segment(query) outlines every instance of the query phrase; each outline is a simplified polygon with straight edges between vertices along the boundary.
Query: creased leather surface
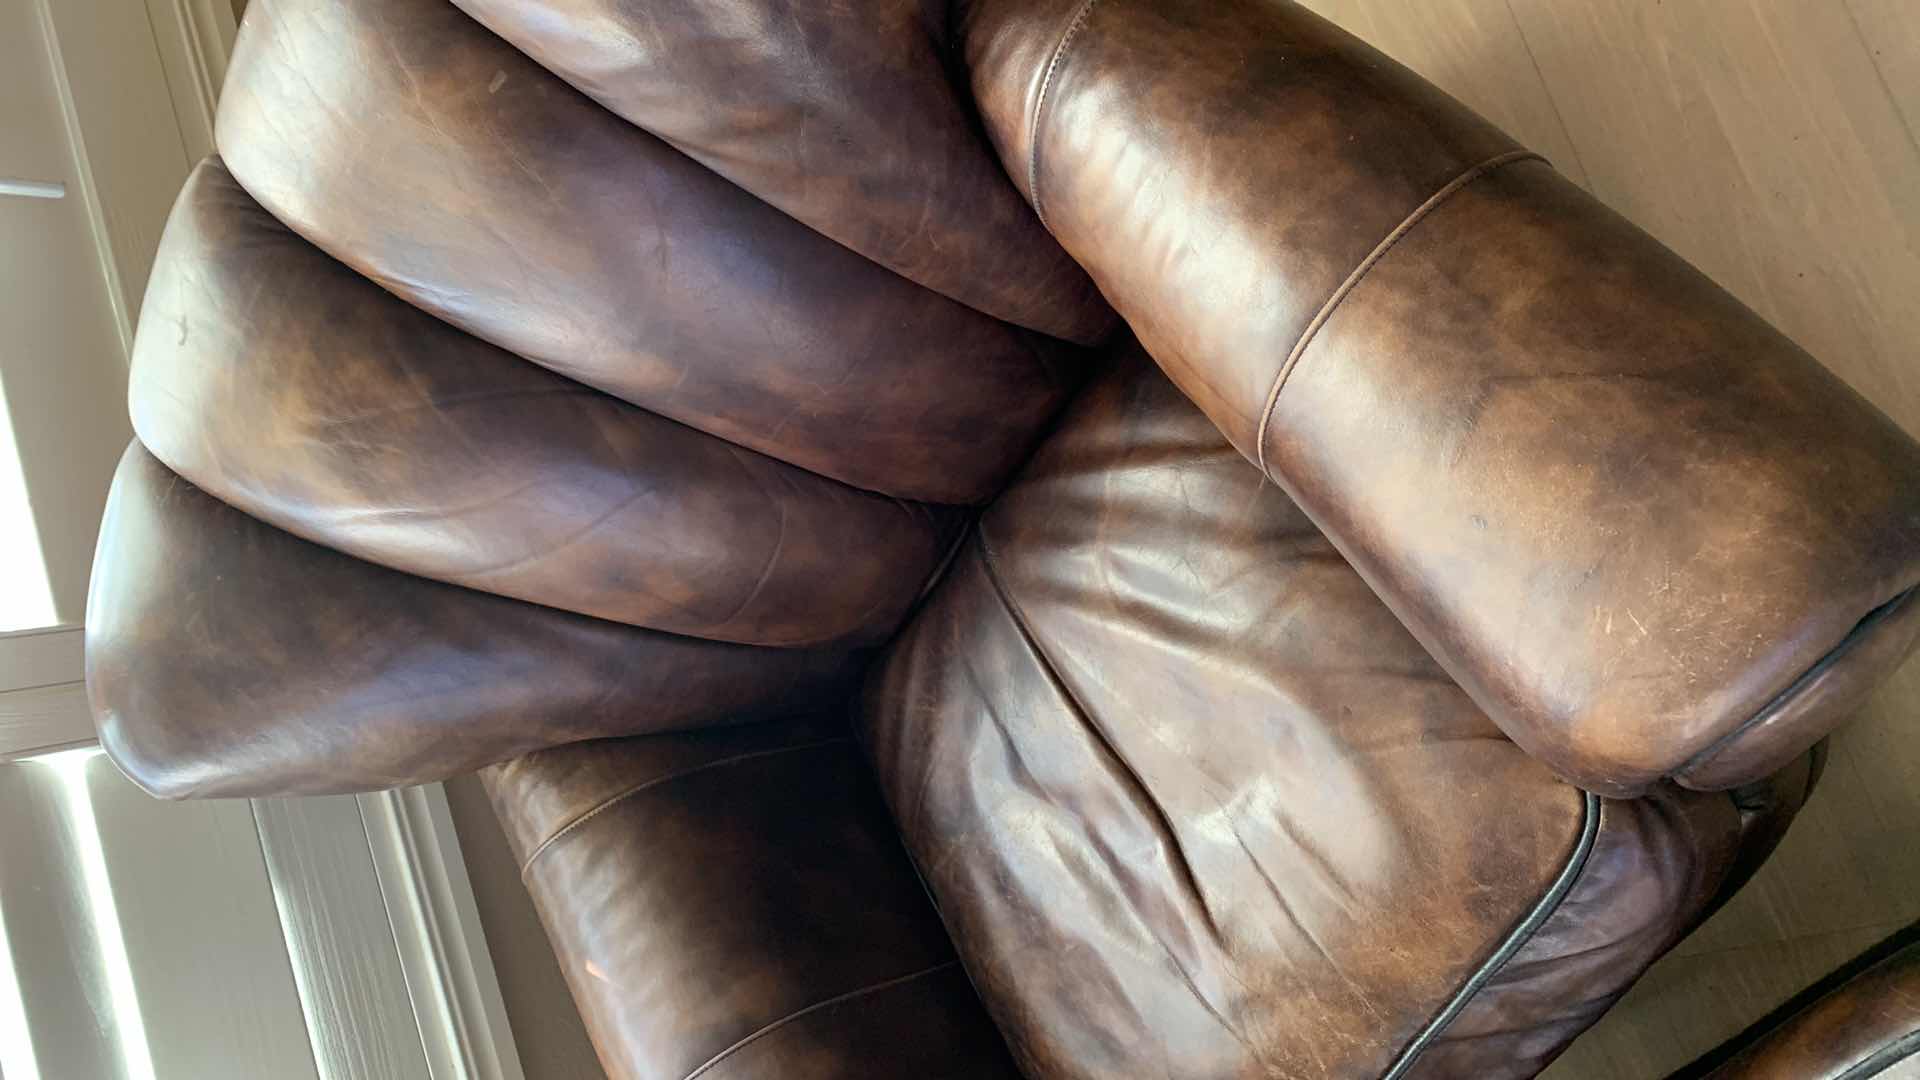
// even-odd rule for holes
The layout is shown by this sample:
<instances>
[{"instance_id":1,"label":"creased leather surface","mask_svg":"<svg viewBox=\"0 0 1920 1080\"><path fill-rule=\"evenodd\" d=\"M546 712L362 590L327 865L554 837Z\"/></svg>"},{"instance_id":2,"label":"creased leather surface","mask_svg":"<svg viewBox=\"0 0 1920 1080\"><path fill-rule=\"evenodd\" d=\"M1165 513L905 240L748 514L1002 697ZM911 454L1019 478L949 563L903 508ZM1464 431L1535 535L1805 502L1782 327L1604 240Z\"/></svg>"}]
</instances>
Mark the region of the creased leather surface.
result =
<instances>
[{"instance_id":1,"label":"creased leather surface","mask_svg":"<svg viewBox=\"0 0 1920 1080\"><path fill-rule=\"evenodd\" d=\"M1145 358L1135 354L1089 388L1006 494L869 683L863 730L891 807L981 993L1030 1077L1140 1076L1192 1078L1382 1075L1545 895L1572 855L1583 826L1582 796L1510 742L1445 675L1287 498L1261 478ZM1728 797L1667 787L1655 800L1606 805L1593 847L1562 908L1491 986L1499 999L1461 1014L1462 1041L1490 1032L1503 1015L1522 1022L1470 1075L1524 1077L1592 1021L1705 905L1730 864L1741 821ZM1428 1076L1470 1056L1440 1040Z\"/></svg>"},{"instance_id":2,"label":"creased leather surface","mask_svg":"<svg viewBox=\"0 0 1920 1080\"><path fill-rule=\"evenodd\" d=\"M1050 338L1010 326L907 280L802 225L593 102L443 0L260 0L236 49L219 111L218 145L235 178L276 217L361 273L442 319L562 374L722 438L863 488L907 498L950 503L981 502L993 493L1072 386L1073 353Z\"/></svg>"},{"instance_id":3,"label":"creased leather surface","mask_svg":"<svg viewBox=\"0 0 1920 1080\"><path fill-rule=\"evenodd\" d=\"M792 718L783 722L694 734L584 743L546 751L487 769L482 778L526 868L527 881L608 1073L617 1079L762 1080L1019 1080L1003 1044L982 1011L905 856L842 720Z\"/></svg>"},{"instance_id":4,"label":"creased leather surface","mask_svg":"<svg viewBox=\"0 0 1920 1080\"><path fill-rule=\"evenodd\" d=\"M135 443L121 463L103 523L86 626L87 683L103 746L128 775L155 794L267 796L362 790L433 781L558 741L754 720L792 712L795 702L835 700L854 666L844 650L764 650L660 634L531 605L388 570L301 540L228 507L178 478Z\"/></svg>"},{"instance_id":5,"label":"creased leather surface","mask_svg":"<svg viewBox=\"0 0 1920 1080\"><path fill-rule=\"evenodd\" d=\"M983 118L1009 173L1178 385L1291 494L1462 686L1523 746L1579 785L1628 796L1667 776L1698 787L1733 787L1779 768L1819 739L1911 646L1919 618L1889 619L1856 636L1855 625L1920 581L1920 445L1750 311L1445 95L1323 20L1281 0L978 0L963 23L965 56ZM1802 677L1829 666L1839 676L1818 684Z\"/></svg>"},{"instance_id":6,"label":"creased leather surface","mask_svg":"<svg viewBox=\"0 0 1920 1080\"><path fill-rule=\"evenodd\" d=\"M584 92L782 211L911 280L1006 321L1087 345L1103 339L1115 320L1083 270L1051 242L998 165L947 68L947 5L941 0L868 0L858 4L749 0L718 5L697 0L457 0L462 8Z\"/></svg>"},{"instance_id":7,"label":"creased leather surface","mask_svg":"<svg viewBox=\"0 0 1920 1080\"><path fill-rule=\"evenodd\" d=\"M1920 1074L1920 945L1910 945L1834 989L1766 1034L1708 1075L1708 1080L1907 1080Z\"/></svg>"},{"instance_id":8,"label":"creased leather surface","mask_svg":"<svg viewBox=\"0 0 1920 1080\"><path fill-rule=\"evenodd\" d=\"M185 189L158 256L132 367L130 395L134 427L149 450L205 491L300 536L396 569L602 618L710 639L783 646L839 640L871 641L892 631L963 523L959 510L904 502L854 489L669 421L520 360L397 300L288 231L251 201L215 161L202 165Z\"/></svg>"}]
</instances>

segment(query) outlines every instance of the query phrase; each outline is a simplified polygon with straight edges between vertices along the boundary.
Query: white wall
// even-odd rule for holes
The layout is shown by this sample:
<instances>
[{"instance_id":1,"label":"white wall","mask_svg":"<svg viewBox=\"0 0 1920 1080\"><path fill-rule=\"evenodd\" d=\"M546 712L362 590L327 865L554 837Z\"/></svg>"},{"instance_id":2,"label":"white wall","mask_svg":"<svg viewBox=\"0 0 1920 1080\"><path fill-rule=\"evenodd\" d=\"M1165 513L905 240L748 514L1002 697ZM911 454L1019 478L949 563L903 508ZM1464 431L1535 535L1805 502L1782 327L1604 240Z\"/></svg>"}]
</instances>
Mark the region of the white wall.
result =
<instances>
[{"instance_id":1,"label":"white wall","mask_svg":"<svg viewBox=\"0 0 1920 1080\"><path fill-rule=\"evenodd\" d=\"M125 409L125 361L109 291L82 190L83 186L37 4L0 4L0 175L65 184L69 195L57 200L0 195L0 376L59 619L79 622L99 515L113 467L130 436Z\"/></svg>"}]
</instances>

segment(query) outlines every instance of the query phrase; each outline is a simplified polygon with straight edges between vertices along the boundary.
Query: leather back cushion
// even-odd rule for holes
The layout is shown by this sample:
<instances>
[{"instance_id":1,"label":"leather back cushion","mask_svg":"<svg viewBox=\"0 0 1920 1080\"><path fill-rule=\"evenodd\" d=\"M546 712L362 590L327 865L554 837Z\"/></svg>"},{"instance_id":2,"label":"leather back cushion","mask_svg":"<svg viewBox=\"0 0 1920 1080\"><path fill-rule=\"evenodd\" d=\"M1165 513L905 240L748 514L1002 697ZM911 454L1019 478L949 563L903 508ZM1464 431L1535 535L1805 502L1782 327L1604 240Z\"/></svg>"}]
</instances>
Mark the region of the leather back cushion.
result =
<instances>
[{"instance_id":1,"label":"leather back cushion","mask_svg":"<svg viewBox=\"0 0 1920 1080\"><path fill-rule=\"evenodd\" d=\"M799 38L772 49L758 78L787 87L784 107L860 134L867 181L795 189L774 154L755 166L708 146L697 160L639 124L688 140L685 117L587 97L576 30L655 35L648 12L514 10L514 39L559 73L441 0L258 0L250 9L221 103L218 159L201 164L182 193L158 255L133 360L130 406L138 438L107 522L89 625L94 705L118 759L142 783L173 794L338 790L435 779L517 752L591 735L665 730L840 702L846 672L895 628L950 552L974 506L992 497L1081 378L1085 349L1114 319L1087 279L1037 226L977 135L935 54L944 23L888 20L901 85L951 122L920 129L859 112L867 89L807 77ZM683 79L692 42L627 58L621 86ZM182 550L192 538L195 557L150 573L152 549ZM599 644L556 658L551 642L568 637ZM630 666L594 689L622 649ZM818 169L822 143L793 149Z\"/></svg>"},{"instance_id":2,"label":"leather back cushion","mask_svg":"<svg viewBox=\"0 0 1920 1080\"><path fill-rule=\"evenodd\" d=\"M955 89L948 0L885 0L797 6L787 0L651 0L454 0L465 10L555 73L619 114L792 217L916 283L1008 322L1082 344L1099 342L1114 321L1086 274L1046 234L982 139L971 98Z\"/></svg>"},{"instance_id":3,"label":"leather back cushion","mask_svg":"<svg viewBox=\"0 0 1920 1080\"><path fill-rule=\"evenodd\" d=\"M696 429L859 487L894 496L946 503L982 502L1029 448L1034 428L1067 390L1051 339L993 317L900 276L786 215L590 99L444 0L271 0L253 13L222 98L218 130L220 151L242 187L288 226L408 303L536 363Z\"/></svg>"},{"instance_id":4,"label":"leather back cushion","mask_svg":"<svg viewBox=\"0 0 1920 1080\"><path fill-rule=\"evenodd\" d=\"M843 648L767 649L680 636L569 613L382 568L277 529L197 489L135 443L120 465L103 523L87 622L88 685L103 747L132 778L159 796L283 795L379 789L450 776L551 744L616 732L669 731L788 715L798 702L839 702L848 691L858 658Z\"/></svg>"}]
</instances>

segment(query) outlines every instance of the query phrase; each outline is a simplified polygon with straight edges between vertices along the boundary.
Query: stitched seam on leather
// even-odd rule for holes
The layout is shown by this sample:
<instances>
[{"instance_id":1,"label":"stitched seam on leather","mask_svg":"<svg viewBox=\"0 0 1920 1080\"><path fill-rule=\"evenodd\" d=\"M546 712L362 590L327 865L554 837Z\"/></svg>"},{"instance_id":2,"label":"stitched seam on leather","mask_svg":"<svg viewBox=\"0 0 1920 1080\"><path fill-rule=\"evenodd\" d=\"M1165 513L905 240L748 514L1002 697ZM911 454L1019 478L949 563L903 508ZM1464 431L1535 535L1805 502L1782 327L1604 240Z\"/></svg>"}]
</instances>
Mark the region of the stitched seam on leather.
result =
<instances>
[{"instance_id":1,"label":"stitched seam on leather","mask_svg":"<svg viewBox=\"0 0 1920 1080\"><path fill-rule=\"evenodd\" d=\"M523 876L540 856L558 841L624 800L648 790L699 773L756 759L816 749L853 741L849 735L740 754L697 765L648 780L608 797L563 826L539 844L522 863L521 872Z\"/></svg>"},{"instance_id":2,"label":"stitched seam on leather","mask_svg":"<svg viewBox=\"0 0 1920 1080\"><path fill-rule=\"evenodd\" d=\"M1790 703L1809 685L1839 662L1875 629L1920 594L1920 586L1914 586L1871 611L1850 629L1843 639L1786 687L1740 724L1695 754L1673 771L1671 777L1682 781L1691 772L1708 765L1750 730L1760 725L1781 708Z\"/></svg>"},{"instance_id":3,"label":"stitched seam on leather","mask_svg":"<svg viewBox=\"0 0 1920 1080\"><path fill-rule=\"evenodd\" d=\"M1583 790L1583 819L1581 832L1562 869L1543 895L1493 952L1466 980L1447 1003L1410 1042L1383 1076L1381 1080L1401 1080L1415 1064L1418 1058L1551 917L1578 881L1593 850L1600 826L1601 806L1598 796Z\"/></svg>"},{"instance_id":4,"label":"stitched seam on leather","mask_svg":"<svg viewBox=\"0 0 1920 1080\"><path fill-rule=\"evenodd\" d=\"M721 1064L729 1057L754 1042L778 1029L815 1012L849 1000L889 989L939 972L957 965L958 959L947 961L925 969L841 994L813 1004L767 1024L737 1041L689 1073L684 1080L696 1080Z\"/></svg>"},{"instance_id":5,"label":"stitched seam on leather","mask_svg":"<svg viewBox=\"0 0 1920 1080\"><path fill-rule=\"evenodd\" d=\"M1256 461L1263 474L1271 477L1266 464L1265 449L1266 434L1282 387L1321 328L1376 264L1411 230L1461 188L1503 165L1524 160L1544 160L1539 154L1526 150L1514 150L1497 155L1466 170L1431 195L1381 240L1334 291L1315 314L1278 369L1264 404L1256 434Z\"/></svg>"},{"instance_id":6,"label":"stitched seam on leather","mask_svg":"<svg viewBox=\"0 0 1920 1080\"><path fill-rule=\"evenodd\" d=\"M1035 213L1041 224L1051 232L1042 206L1039 184L1039 166L1041 127L1046 102L1056 73L1076 36L1085 24L1097 0L1083 0L1053 51L1038 93L1029 126L1030 140L1028 170L1029 194Z\"/></svg>"}]
</instances>

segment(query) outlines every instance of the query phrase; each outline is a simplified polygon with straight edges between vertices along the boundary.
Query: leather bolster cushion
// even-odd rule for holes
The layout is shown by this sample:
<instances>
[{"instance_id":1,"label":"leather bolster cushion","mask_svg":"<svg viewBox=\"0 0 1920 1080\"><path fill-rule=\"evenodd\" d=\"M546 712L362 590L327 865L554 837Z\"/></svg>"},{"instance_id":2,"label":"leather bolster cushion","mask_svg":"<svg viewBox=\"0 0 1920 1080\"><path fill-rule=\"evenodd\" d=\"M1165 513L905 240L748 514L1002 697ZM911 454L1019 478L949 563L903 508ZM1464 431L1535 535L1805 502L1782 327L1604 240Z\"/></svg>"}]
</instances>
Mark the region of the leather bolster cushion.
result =
<instances>
[{"instance_id":1,"label":"leather bolster cushion","mask_svg":"<svg viewBox=\"0 0 1920 1080\"><path fill-rule=\"evenodd\" d=\"M790 711L785 702L841 697L862 660L840 648L766 649L663 633L530 604L381 567L288 534L225 504L169 470L136 441L121 462L103 520L87 619L88 689L103 746L132 780L164 797L286 795L362 790L430 781L558 742L753 721Z\"/></svg>"},{"instance_id":2,"label":"leather bolster cushion","mask_svg":"<svg viewBox=\"0 0 1920 1080\"><path fill-rule=\"evenodd\" d=\"M578 743L490 767L481 773L601 1058L611 1077L809 1080L859 1076L962 1080L1017 1080L1004 1044L988 1021L908 861L844 723L802 717L719 731Z\"/></svg>"},{"instance_id":3,"label":"leather bolster cushion","mask_svg":"<svg viewBox=\"0 0 1920 1080\"><path fill-rule=\"evenodd\" d=\"M1827 733L1910 648L1920 628L1920 445L1754 313L1472 113L1368 47L1293 5L1273 0L979 0L964 16L965 53L975 93L1002 160L1056 237L1083 264L1156 360L1238 447L1291 495L1427 648L1514 740L1578 785L1627 796L1666 776L1701 790L1733 787L1779 768Z\"/></svg>"}]
</instances>

